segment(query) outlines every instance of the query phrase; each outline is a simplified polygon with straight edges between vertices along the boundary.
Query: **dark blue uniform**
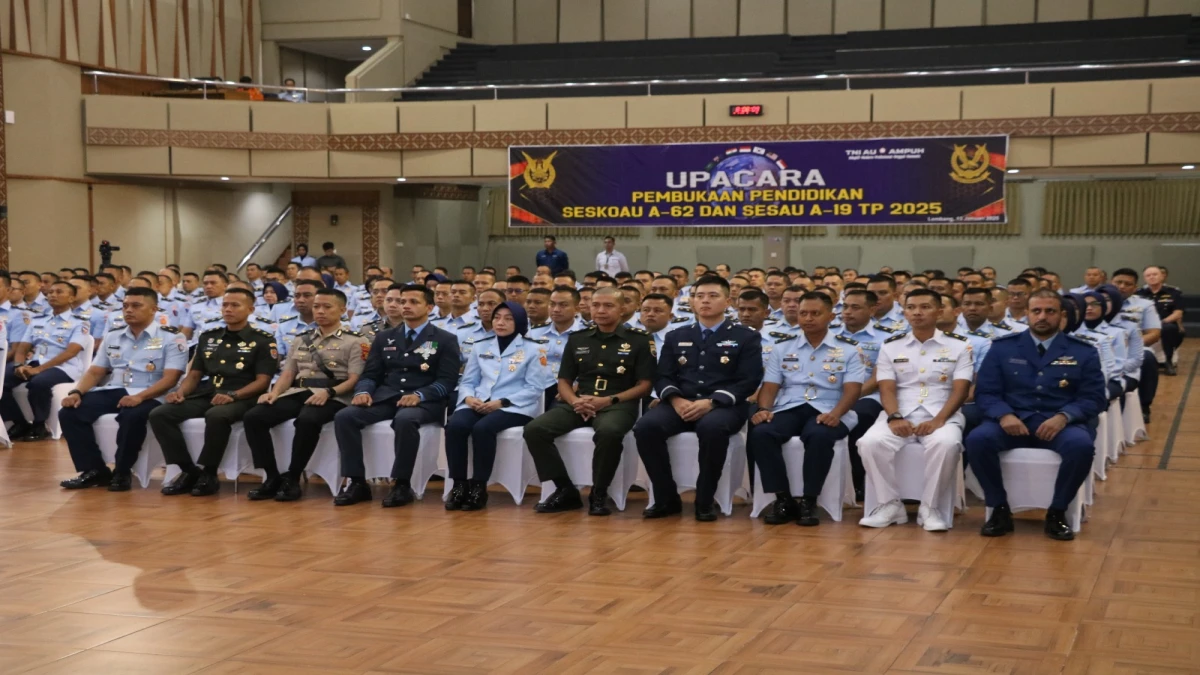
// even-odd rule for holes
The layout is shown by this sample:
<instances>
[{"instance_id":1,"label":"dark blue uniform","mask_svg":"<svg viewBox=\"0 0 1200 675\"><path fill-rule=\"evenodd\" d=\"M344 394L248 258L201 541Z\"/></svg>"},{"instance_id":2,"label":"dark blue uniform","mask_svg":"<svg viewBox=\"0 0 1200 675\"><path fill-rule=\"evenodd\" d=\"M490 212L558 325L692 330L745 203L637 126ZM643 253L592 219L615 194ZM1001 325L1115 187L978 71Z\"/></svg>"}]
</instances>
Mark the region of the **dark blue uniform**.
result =
<instances>
[{"instance_id":1,"label":"dark blue uniform","mask_svg":"<svg viewBox=\"0 0 1200 675\"><path fill-rule=\"evenodd\" d=\"M355 394L368 393L374 401L369 407L350 406L338 412L334 419L343 475L352 478L365 478L361 431L368 425L390 419L395 433L395 460L391 476L399 481L408 482L414 469L420 441L419 429L422 424L443 422L446 407L457 384L460 362L456 336L427 323L409 340L410 329L405 325L383 331L375 336L362 376L355 387ZM422 400L418 406L398 407L398 400L406 394L418 394Z\"/></svg>"},{"instance_id":2,"label":"dark blue uniform","mask_svg":"<svg viewBox=\"0 0 1200 675\"><path fill-rule=\"evenodd\" d=\"M1040 355L1034 337L1027 331L994 338L978 374L975 399L985 420L966 438L965 446L970 465L984 490L987 507L1007 505L998 453L1020 447L1045 448L1058 453L1062 459L1050 508L1065 510L1091 471L1097 416L1107 408L1106 389L1098 352L1093 346L1066 334L1057 333L1044 355ZM1042 441L1034 435L1041 424L1058 413L1065 413L1068 425L1050 442ZM1009 436L997 421L1008 414L1015 414L1031 432L1026 436Z\"/></svg>"},{"instance_id":3,"label":"dark blue uniform","mask_svg":"<svg viewBox=\"0 0 1200 675\"><path fill-rule=\"evenodd\" d=\"M667 447L668 437L693 430L698 435L700 468L696 491L696 505L710 505L725 462L730 436L738 432L746 422L749 414L747 398L755 392L763 378L761 336L756 330L725 321L710 332L697 322L666 334L659 357L655 389L662 403L642 416L633 429L639 452L654 489L656 503L667 503L677 498L677 487L673 479ZM683 421L670 403L676 396L690 400L711 399L715 408L695 422Z\"/></svg>"}]
</instances>

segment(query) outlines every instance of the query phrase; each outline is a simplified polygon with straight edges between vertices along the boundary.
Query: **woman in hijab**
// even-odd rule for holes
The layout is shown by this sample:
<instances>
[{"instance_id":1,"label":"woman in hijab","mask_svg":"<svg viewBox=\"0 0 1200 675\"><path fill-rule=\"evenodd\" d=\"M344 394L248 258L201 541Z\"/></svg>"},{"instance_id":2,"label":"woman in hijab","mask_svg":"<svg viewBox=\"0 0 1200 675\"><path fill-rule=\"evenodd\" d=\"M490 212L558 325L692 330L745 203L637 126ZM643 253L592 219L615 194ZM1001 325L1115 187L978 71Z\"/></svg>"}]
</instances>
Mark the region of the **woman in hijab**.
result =
<instances>
[{"instance_id":1,"label":"woman in hijab","mask_svg":"<svg viewBox=\"0 0 1200 675\"><path fill-rule=\"evenodd\" d=\"M255 314L258 319L265 323L271 323L272 309L278 304L288 302L289 294L287 287L283 283L275 281L265 281L262 293L262 299L265 305L258 305L255 309Z\"/></svg>"},{"instance_id":2,"label":"woman in hijab","mask_svg":"<svg viewBox=\"0 0 1200 675\"><path fill-rule=\"evenodd\" d=\"M1139 323L1126 318L1120 313L1126 299L1115 285L1107 284L1096 289L1106 298L1106 308L1105 319L1108 324L1123 335L1126 355L1122 369L1126 394L1138 390L1145 350ZM1120 402L1123 411L1126 399L1122 397Z\"/></svg>"},{"instance_id":3,"label":"woman in hijab","mask_svg":"<svg viewBox=\"0 0 1200 675\"><path fill-rule=\"evenodd\" d=\"M1110 401L1124 395L1124 380L1123 376L1127 354L1124 334L1121 330L1112 326L1106 321L1107 307L1107 295L1098 291L1089 291L1081 294L1084 307L1083 323L1078 332L1096 337L1097 340L1107 344L1113 360L1113 371L1106 374Z\"/></svg>"},{"instance_id":4,"label":"woman in hijab","mask_svg":"<svg viewBox=\"0 0 1200 675\"><path fill-rule=\"evenodd\" d=\"M1085 324L1085 318L1087 314L1087 299L1084 294L1067 294L1063 296L1064 314L1064 323L1063 332L1086 342L1097 349L1100 360L1109 400L1115 399L1112 383L1120 378L1120 372L1117 368L1110 337L1106 334L1090 331Z\"/></svg>"},{"instance_id":5,"label":"woman in hijab","mask_svg":"<svg viewBox=\"0 0 1200 675\"><path fill-rule=\"evenodd\" d=\"M453 485L445 504L446 510L474 511L485 507L488 499L487 488L495 459L497 434L505 429L523 426L541 412L544 391L555 379L545 355L545 341L522 337L528 328L527 314L519 303L505 302L497 306L491 317L494 335L478 339L468 358L458 389L458 405L445 427L445 442L449 473ZM474 455L471 477L468 481L468 446L470 442Z\"/></svg>"}]
</instances>

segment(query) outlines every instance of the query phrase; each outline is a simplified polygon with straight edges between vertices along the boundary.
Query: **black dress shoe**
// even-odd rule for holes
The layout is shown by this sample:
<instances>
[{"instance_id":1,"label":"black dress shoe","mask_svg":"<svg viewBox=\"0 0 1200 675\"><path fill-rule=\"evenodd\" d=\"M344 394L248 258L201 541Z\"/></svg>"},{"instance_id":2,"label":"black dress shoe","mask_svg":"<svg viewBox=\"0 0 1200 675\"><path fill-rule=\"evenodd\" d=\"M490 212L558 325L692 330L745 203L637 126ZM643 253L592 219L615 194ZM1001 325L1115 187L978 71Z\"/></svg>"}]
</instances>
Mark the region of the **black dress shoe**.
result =
<instances>
[{"instance_id":1,"label":"black dress shoe","mask_svg":"<svg viewBox=\"0 0 1200 675\"><path fill-rule=\"evenodd\" d=\"M107 488L109 492L125 492L131 490L131 474L127 472L121 473L114 473Z\"/></svg>"},{"instance_id":2,"label":"black dress shoe","mask_svg":"<svg viewBox=\"0 0 1200 675\"><path fill-rule=\"evenodd\" d=\"M1151 411L1147 408L1143 408L1142 415L1144 424L1149 424L1151 420Z\"/></svg>"},{"instance_id":3,"label":"black dress shoe","mask_svg":"<svg viewBox=\"0 0 1200 675\"><path fill-rule=\"evenodd\" d=\"M715 504L711 499L703 502L697 502L694 506L695 510L694 515L696 521L701 522L713 522L718 519L717 510Z\"/></svg>"},{"instance_id":4,"label":"black dress shoe","mask_svg":"<svg viewBox=\"0 0 1200 675\"><path fill-rule=\"evenodd\" d=\"M272 500L278 494L282 479L280 475L266 478L259 487L249 491L247 496L249 500L254 501Z\"/></svg>"},{"instance_id":5,"label":"black dress shoe","mask_svg":"<svg viewBox=\"0 0 1200 675\"><path fill-rule=\"evenodd\" d=\"M816 497L811 497L805 496L798 500L797 514L796 521L798 525L808 527L819 525L819 519L817 513L817 508Z\"/></svg>"},{"instance_id":6,"label":"black dress shoe","mask_svg":"<svg viewBox=\"0 0 1200 675\"><path fill-rule=\"evenodd\" d=\"M383 508L391 508L407 506L415 501L415 494L411 487L406 483L396 483L388 494L382 501Z\"/></svg>"},{"instance_id":7,"label":"black dress shoe","mask_svg":"<svg viewBox=\"0 0 1200 675\"><path fill-rule=\"evenodd\" d=\"M996 537L1003 536L1014 531L1014 527L1011 509L1006 505L994 507L991 516L984 525L981 530L981 535L987 537Z\"/></svg>"},{"instance_id":8,"label":"black dress shoe","mask_svg":"<svg viewBox=\"0 0 1200 675\"><path fill-rule=\"evenodd\" d=\"M1044 531L1049 538L1061 541L1070 541L1074 539L1074 533L1069 525L1066 521L1065 514L1062 510L1052 509L1048 509L1046 515Z\"/></svg>"},{"instance_id":9,"label":"black dress shoe","mask_svg":"<svg viewBox=\"0 0 1200 675\"><path fill-rule=\"evenodd\" d=\"M364 480L360 478L352 479L346 484L342 488L334 500L335 506L344 506L371 501L373 497L370 485Z\"/></svg>"},{"instance_id":10,"label":"black dress shoe","mask_svg":"<svg viewBox=\"0 0 1200 675\"><path fill-rule=\"evenodd\" d=\"M1165 365L1165 374L1169 376L1177 376L1177 369L1174 363L1168 360Z\"/></svg>"},{"instance_id":11,"label":"black dress shoe","mask_svg":"<svg viewBox=\"0 0 1200 675\"><path fill-rule=\"evenodd\" d=\"M795 520L797 513L797 506L795 501L792 497L785 495L778 495L776 500L769 508L764 518L765 523L771 525L783 524Z\"/></svg>"},{"instance_id":12,"label":"black dress shoe","mask_svg":"<svg viewBox=\"0 0 1200 675\"><path fill-rule=\"evenodd\" d=\"M588 504L589 504L588 513L589 516L607 516L611 515L612 511L607 505L608 499L607 491L603 489L593 489L589 495Z\"/></svg>"},{"instance_id":13,"label":"black dress shoe","mask_svg":"<svg viewBox=\"0 0 1200 675\"><path fill-rule=\"evenodd\" d=\"M193 469L192 471L186 471L182 473L171 483L162 487L161 494L169 496L173 496L185 494L189 494L199 479L201 474L198 470Z\"/></svg>"},{"instance_id":14,"label":"black dress shoe","mask_svg":"<svg viewBox=\"0 0 1200 675\"><path fill-rule=\"evenodd\" d=\"M190 494L194 497L203 497L217 495L220 489L220 483L219 479L215 473L204 472L198 479L192 489Z\"/></svg>"},{"instance_id":15,"label":"black dress shoe","mask_svg":"<svg viewBox=\"0 0 1200 675\"><path fill-rule=\"evenodd\" d=\"M278 490L274 496L274 500L280 502L288 502L300 500L302 497L302 490L298 478L290 473L286 473L282 475Z\"/></svg>"},{"instance_id":16,"label":"black dress shoe","mask_svg":"<svg viewBox=\"0 0 1200 675\"><path fill-rule=\"evenodd\" d=\"M682 513L682 503L681 499L677 494L665 500L657 500L653 506L646 508L643 512L643 517L647 519L653 519L664 518L673 515L677 515Z\"/></svg>"},{"instance_id":17,"label":"black dress shoe","mask_svg":"<svg viewBox=\"0 0 1200 675\"><path fill-rule=\"evenodd\" d=\"M28 434L32 429L31 425L23 420L15 422L12 427L8 429L9 438L13 440L18 440Z\"/></svg>"},{"instance_id":18,"label":"black dress shoe","mask_svg":"<svg viewBox=\"0 0 1200 675\"><path fill-rule=\"evenodd\" d=\"M581 509L583 504L579 491L575 487L557 489L543 502L538 503L535 507L535 511L539 513L556 513Z\"/></svg>"},{"instance_id":19,"label":"black dress shoe","mask_svg":"<svg viewBox=\"0 0 1200 675\"><path fill-rule=\"evenodd\" d=\"M445 511L455 511L462 510L464 501L466 497L467 487L468 480L456 480L450 491L444 504Z\"/></svg>"},{"instance_id":20,"label":"black dress shoe","mask_svg":"<svg viewBox=\"0 0 1200 675\"><path fill-rule=\"evenodd\" d=\"M95 469L83 472L78 476L74 478L62 481L59 486L69 490L74 490L106 486L110 484L112 477L111 471L106 467L102 469Z\"/></svg>"},{"instance_id":21,"label":"black dress shoe","mask_svg":"<svg viewBox=\"0 0 1200 675\"><path fill-rule=\"evenodd\" d=\"M466 511L477 511L486 508L488 497L487 485L486 481L481 481L473 480L468 482L468 487L461 506L461 510Z\"/></svg>"},{"instance_id":22,"label":"black dress shoe","mask_svg":"<svg viewBox=\"0 0 1200 675\"><path fill-rule=\"evenodd\" d=\"M863 489L855 488L855 499L856 503L860 505L864 504L865 500L865 493Z\"/></svg>"},{"instance_id":23,"label":"black dress shoe","mask_svg":"<svg viewBox=\"0 0 1200 675\"><path fill-rule=\"evenodd\" d=\"M36 424L32 425L27 433L16 439L19 442L36 442L50 439L51 435L45 424Z\"/></svg>"}]
</instances>

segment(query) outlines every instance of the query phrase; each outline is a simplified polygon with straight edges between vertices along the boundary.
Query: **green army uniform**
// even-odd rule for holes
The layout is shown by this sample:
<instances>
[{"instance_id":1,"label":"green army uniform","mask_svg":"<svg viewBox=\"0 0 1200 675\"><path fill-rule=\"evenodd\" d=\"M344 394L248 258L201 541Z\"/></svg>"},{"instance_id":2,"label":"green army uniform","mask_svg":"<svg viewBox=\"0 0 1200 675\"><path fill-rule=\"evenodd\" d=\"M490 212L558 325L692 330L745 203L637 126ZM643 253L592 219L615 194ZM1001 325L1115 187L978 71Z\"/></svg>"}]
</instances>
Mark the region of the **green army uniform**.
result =
<instances>
[{"instance_id":1,"label":"green army uniform","mask_svg":"<svg viewBox=\"0 0 1200 675\"><path fill-rule=\"evenodd\" d=\"M614 332L606 334L594 327L571 333L564 349L558 379L577 383L577 394L610 397L632 388L641 380L653 381L656 373L656 355L652 337L645 331L618 326ZM560 402L524 427L524 438L537 469L540 480L562 482L569 481L567 470L555 445L555 439L577 428L590 426L595 430L592 479L593 491L606 491L613 479L622 455L624 439L636 422L640 400L629 400L611 405L603 409L593 418L586 420L564 402Z\"/></svg>"},{"instance_id":2,"label":"green army uniform","mask_svg":"<svg viewBox=\"0 0 1200 675\"><path fill-rule=\"evenodd\" d=\"M197 370L206 377L182 403L161 405L150 414L149 423L163 451L165 462L189 471L194 465L186 446L180 426L185 420L204 417L206 423L203 449L197 461L210 475L215 473L223 457L234 424L242 419L246 412L256 405L258 394L223 405L213 405L210 400L218 393L230 395L253 382L258 375L273 376L278 370L278 352L274 335L248 325L239 331L230 331L224 326L201 333L189 370Z\"/></svg>"}]
</instances>

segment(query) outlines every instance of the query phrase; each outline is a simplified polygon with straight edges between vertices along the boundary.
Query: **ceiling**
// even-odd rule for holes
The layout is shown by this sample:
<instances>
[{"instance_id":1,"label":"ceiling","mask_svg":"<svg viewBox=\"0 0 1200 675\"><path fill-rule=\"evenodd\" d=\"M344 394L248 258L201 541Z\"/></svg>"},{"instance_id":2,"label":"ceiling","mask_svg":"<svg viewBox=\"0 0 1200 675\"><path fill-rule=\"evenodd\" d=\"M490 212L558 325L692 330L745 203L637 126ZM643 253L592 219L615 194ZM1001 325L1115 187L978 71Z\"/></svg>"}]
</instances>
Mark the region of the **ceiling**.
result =
<instances>
[{"instance_id":1,"label":"ceiling","mask_svg":"<svg viewBox=\"0 0 1200 675\"><path fill-rule=\"evenodd\" d=\"M338 60L357 63L364 61L388 43L384 38L363 38L344 40L323 40L280 42L281 46L308 53ZM363 45L372 47L371 51L363 51Z\"/></svg>"}]
</instances>

